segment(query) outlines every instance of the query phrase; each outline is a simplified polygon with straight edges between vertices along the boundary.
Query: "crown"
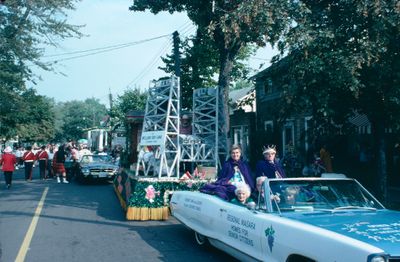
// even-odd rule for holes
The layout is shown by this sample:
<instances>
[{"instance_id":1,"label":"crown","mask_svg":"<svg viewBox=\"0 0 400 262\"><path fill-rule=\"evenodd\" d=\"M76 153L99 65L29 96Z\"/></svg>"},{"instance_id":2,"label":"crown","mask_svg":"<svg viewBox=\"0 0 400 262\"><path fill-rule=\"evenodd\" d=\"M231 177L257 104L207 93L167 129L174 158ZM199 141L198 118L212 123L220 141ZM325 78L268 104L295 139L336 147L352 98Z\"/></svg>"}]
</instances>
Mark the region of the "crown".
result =
<instances>
[{"instance_id":1,"label":"crown","mask_svg":"<svg viewBox=\"0 0 400 262\"><path fill-rule=\"evenodd\" d=\"M274 145L265 145L267 146L263 146L263 154L270 152L275 152L276 154L276 146Z\"/></svg>"}]
</instances>

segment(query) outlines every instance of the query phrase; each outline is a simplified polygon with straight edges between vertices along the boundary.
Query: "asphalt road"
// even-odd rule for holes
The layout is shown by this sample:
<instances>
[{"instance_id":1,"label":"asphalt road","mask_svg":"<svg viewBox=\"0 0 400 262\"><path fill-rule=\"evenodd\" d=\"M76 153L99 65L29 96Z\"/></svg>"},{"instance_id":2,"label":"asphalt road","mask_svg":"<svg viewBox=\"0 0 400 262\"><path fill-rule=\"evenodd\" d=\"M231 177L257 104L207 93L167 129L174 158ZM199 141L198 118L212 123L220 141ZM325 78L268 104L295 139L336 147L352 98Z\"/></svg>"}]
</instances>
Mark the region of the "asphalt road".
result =
<instances>
[{"instance_id":1,"label":"asphalt road","mask_svg":"<svg viewBox=\"0 0 400 262\"><path fill-rule=\"evenodd\" d=\"M57 184L55 180L40 181L39 176L37 167L34 171L34 181L26 182L23 177L23 170L19 170L14 173L12 189L6 190L2 171L0 177L0 262L19 261L86 261L174 261L234 261L232 257L213 248L202 248L196 245L192 232L173 218L166 221L126 221L123 211L113 190L111 183L97 183L84 185L74 182L67 184Z\"/></svg>"}]
</instances>

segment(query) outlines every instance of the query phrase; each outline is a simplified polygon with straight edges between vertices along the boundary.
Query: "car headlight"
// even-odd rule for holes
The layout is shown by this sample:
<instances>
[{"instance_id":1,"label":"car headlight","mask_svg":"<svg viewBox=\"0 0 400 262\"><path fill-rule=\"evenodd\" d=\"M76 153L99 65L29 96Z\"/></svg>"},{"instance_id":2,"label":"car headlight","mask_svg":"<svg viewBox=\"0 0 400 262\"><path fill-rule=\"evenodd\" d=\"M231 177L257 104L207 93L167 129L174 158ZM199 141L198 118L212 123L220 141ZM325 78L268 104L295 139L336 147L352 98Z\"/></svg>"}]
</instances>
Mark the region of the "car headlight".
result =
<instances>
[{"instance_id":1,"label":"car headlight","mask_svg":"<svg viewBox=\"0 0 400 262\"><path fill-rule=\"evenodd\" d=\"M384 254L373 254L368 257L368 262L387 262L388 260L387 261L387 256Z\"/></svg>"},{"instance_id":2,"label":"car headlight","mask_svg":"<svg viewBox=\"0 0 400 262\"><path fill-rule=\"evenodd\" d=\"M82 171L82 173L87 174L91 173L90 172L90 169L86 168L83 168Z\"/></svg>"}]
</instances>

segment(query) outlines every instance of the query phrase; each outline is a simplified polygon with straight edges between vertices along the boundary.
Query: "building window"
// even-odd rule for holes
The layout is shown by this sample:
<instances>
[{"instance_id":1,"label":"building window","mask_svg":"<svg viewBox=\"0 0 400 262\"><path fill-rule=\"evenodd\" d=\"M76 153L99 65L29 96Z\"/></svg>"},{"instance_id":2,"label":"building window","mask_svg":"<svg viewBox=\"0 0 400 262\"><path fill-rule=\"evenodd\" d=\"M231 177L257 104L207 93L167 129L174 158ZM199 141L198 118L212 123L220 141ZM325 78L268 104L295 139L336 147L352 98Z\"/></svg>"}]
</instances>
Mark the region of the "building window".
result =
<instances>
[{"instance_id":1,"label":"building window","mask_svg":"<svg viewBox=\"0 0 400 262\"><path fill-rule=\"evenodd\" d=\"M242 151L242 156L245 158L243 159L248 159L249 157L248 149L250 141L249 140L249 131L248 126L243 125L241 126L236 126L232 127L233 135L233 144L239 145L241 147Z\"/></svg>"},{"instance_id":2,"label":"building window","mask_svg":"<svg viewBox=\"0 0 400 262\"><path fill-rule=\"evenodd\" d=\"M306 153L311 147L312 132L313 126L313 121L311 116L307 116L309 117L305 117L304 121L305 137L305 147Z\"/></svg>"},{"instance_id":3,"label":"building window","mask_svg":"<svg viewBox=\"0 0 400 262\"><path fill-rule=\"evenodd\" d=\"M268 133L273 133L273 121L271 120L267 121L265 121L264 124L264 130Z\"/></svg>"},{"instance_id":4,"label":"building window","mask_svg":"<svg viewBox=\"0 0 400 262\"><path fill-rule=\"evenodd\" d=\"M266 95L274 93L273 92L273 83L271 79L267 79L267 81L265 83L264 87L264 91Z\"/></svg>"},{"instance_id":5,"label":"building window","mask_svg":"<svg viewBox=\"0 0 400 262\"><path fill-rule=\"evenodd\" d=\"M294 145L294 122L292 121L287 121L282 132L282 142L283 148L282 152L284 157L286 153L291 150L291 149Z\"/></svg>"}]
</instances>

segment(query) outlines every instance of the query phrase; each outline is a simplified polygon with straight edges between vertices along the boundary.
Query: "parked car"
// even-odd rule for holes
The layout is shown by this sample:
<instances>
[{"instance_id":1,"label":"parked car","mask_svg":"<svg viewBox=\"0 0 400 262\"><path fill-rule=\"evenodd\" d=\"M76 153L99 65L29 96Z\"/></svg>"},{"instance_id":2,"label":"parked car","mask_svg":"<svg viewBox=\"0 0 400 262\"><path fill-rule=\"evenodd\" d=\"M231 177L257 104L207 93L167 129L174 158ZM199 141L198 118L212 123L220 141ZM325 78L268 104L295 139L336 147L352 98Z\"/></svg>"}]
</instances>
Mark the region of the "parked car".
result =
<instances>
[{"instance_id":1,"label":"parked car","mask_svg":"<svg viewBox=\"0 0 400 262\"><path fill-rule=\"evenodd\" d=\"M341 178L288 178L284 179L268 179L264 182L262 191L259 195L256 207L252 209L227 202L215 196L198 192L180 191L174 192L170 202L173 216L190 228L195 231L195 238L198 244L203 245L208 243L228 253L242 261L256 260L261 261L338 261L389 262L400 261L400 212L387 209L359 183L355 179Z\"/></svg>"},{"instance_id":2,"label":"parked car","mask_svg":"<svg viewBox=\"0 0 400 262\"><path fill-rule=\"evenodd\" d=\"M79 168L78 166L79 171L77 173L77 179L81 181L86 180L92 179L101 180L113 180L116 175L118 171L118 165L114 163L113 159L107 155L83 155L79 163Z\"/></svg>"}]
</instances>

